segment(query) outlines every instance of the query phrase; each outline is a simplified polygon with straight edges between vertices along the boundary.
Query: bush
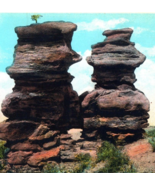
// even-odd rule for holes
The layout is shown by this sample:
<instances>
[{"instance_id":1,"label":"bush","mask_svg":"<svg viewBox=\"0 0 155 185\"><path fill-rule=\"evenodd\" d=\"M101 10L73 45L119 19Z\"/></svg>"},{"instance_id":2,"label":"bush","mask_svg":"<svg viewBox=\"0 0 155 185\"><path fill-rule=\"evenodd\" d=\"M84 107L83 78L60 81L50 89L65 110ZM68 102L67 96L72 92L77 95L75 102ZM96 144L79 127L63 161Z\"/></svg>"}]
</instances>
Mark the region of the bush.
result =
<instances>
[{"instance_id":1,"label":"bush","mask_svg":"<svg viewBox=\"0 0 155 185\"><path fill-rule=\"evenodd\" d=\"M146 131L146 136L149 137L155 137L155 130L149 130L151 131Z\"/></svg>"},{"instance_id":2,"label":"bush","mask_svg":"<svg viewBox=\"0 0 155 185\"><path fill-rule=\"evenodd\" d=\"M151 145L153 149L153 152L155 152L155 137L151 137L153 138L149 138L149 140L148 140Z\"/></svg>"},{"instance_id":3,"label":"bush","mask_svg":"<svg viewBox=\"0 0 155 185\"><path fill-rule=\"evenodd\" d=\"M73 169L73 173L80 173L84 172L84 170L88 168L89 166L90 168L91 158L90 154L85 153L87 154L80 153L82 154L79 154L75 156L75 160L79 162L79 165L77 166Z\"/></svg>"},{"instance_id":4,"label":"bush","mask_svg":"<svg viewBox=\"0 0 155 185\"><path fill-rule=\"evenodd\" d=\"M102 145L99 149L98 147L97 156L97 162L104 161L106 161L106 163L105 167L98 170L97 172L100 173L108 173L125 172L129 173L134 172L136 172L135 168L133 166L128 157L115 147L113 144L106 141L105 140L102 144Z\"/></svg>"},{"instance_id":5,"label":"bush","mask_svg":"<svg viewBox=\"0 0 155 185\"><path fill-rule=\"evenodd\" d=\"M0 141L0 159L4 159L5 157L5 152L7 148L4 146L6 142L1 140Z\"/></svg>"}]
</instances>

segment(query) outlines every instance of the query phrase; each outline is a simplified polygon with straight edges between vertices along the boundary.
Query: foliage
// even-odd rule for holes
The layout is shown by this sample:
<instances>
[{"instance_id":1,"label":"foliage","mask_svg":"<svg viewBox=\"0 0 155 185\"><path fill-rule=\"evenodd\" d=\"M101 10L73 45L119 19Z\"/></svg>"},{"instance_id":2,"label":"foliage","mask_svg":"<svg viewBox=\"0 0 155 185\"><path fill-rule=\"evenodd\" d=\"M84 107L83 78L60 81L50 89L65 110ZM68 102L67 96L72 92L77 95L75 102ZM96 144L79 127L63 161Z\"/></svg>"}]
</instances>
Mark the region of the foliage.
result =
<instances>
[{"instance_id":1,"label":"foliage","mask_svg":"<svg viewBox=\"0 0 155 185\"><path fill-rule=\"evenodd\" d=\"M5 150L8 149L4 146L6 142L1 140L0 141L0 159L4 159L5 157Z\"/></svg>"},{"instance_id":2,"label":"foliage","mask_svg":"<svg viewBox=\"0 0 155 185\"><path fill-rule=\"evenodd\" d=\"M97 172L100 173L111 173L122 172L127 173L136 172L135 168L134 167L130 161L128 157L115 147L112 143L105 141L101 144L103 145L99 148L98 147L97 156L97 162L104 161L106 161L106 163L105 167L98 170Z\"/></svg>"},{"instance_id":3,"label":"foliage","mask_svg":"<svg viewBox=\"0 0 155 185\"><path fill-rule=\"evenodd\" d=\"M34 22L35 20L37 24L38 17L39 18L43 16L38 14L36 15L32 15L31 18Z\"/></svg>"},{"instance_id":4,"label":"foliage","mask_svg":"<svg viewBox=\"0 0 155 185\"><path fill-rule=\"evenodd\" d=\"M151 137L153 138L149 138L149 140L148 140L151 145L153 149L153 152L155 152L155 137Z\"/></svg>"},{"instance_id":5,"label":"foliage","mask_svg":"<svg viewBox=\"0 0 155 185\"><path fill-rule=\"evenodd\" d=\"M46 173L62 173L61 169L55 164L48 164L44 167L43 172Z\"/></svg>"},{"instance_id":6,"label":"foliage","mask_svg":"<svg viewBox=\"0 0 155 185\"><path fill-rule=\"evenodd\" d=\"M155 130L149 130L151 131L146 131L146 136L149 137L155 137Z\"/></svg>"},{"instance_id":7,"label":"foliage","mask_svg":"<svg viewBox=\"0 0 155 185\"><path fill-rule=\"evenodd\" d=\"M78 160L79 164L79 165L74 168L73 173L80 173L84 172L84 170L88 168L89 166L90 168L91 158L90 154L86 153L87 154L81 154L83 153L76 155L75 158L77 162Z\"/></svg>"},{"instance_id":8,"label":"foliage","mask_svg":"<svg viewBox=\"0 0 155 185\"><path fill-rule=\"evenodd\" d=\"M91 158L89 154L84 154L82 153L75 156L75 161L79 163L75 165L73 169L66 169L66 168L61 166L57 164L48 164L44 167L43 172L46 173L80 173L84 172L84 171L89 165L91 161Z\"/></svg>"},{"instance_id":9,"label":"foliage","mask_svg":"<svg viewBox=\"0 0 155 185\"><path fill-rule=\"evenodd\" d=\"M149 140L148 141L151 145L153 149L153 152L155 152L155 130L148 130L150 131L146 131L145 137Z\"/></svg>"}]
</instances>

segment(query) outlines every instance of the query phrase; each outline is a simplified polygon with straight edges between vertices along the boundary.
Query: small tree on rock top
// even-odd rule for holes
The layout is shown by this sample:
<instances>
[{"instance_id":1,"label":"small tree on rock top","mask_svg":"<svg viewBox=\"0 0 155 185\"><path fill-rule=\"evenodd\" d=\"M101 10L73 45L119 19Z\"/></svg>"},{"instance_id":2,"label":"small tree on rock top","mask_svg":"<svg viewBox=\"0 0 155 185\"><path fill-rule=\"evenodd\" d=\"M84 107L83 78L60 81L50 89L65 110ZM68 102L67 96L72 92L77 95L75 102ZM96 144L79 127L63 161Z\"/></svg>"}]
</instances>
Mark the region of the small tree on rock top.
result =
<instances>
[{"instance_id":1,"label":"small tree on rock top","mask_svg":"<svg viewBox=\"0 0 155 185\"><path fill-rule=\"evenodd\" d=\"M37 19L43 16L38 14L36 15L32 15L31 18L32 20L36 21L37 24Z\"/></svg>"}]
</instances>

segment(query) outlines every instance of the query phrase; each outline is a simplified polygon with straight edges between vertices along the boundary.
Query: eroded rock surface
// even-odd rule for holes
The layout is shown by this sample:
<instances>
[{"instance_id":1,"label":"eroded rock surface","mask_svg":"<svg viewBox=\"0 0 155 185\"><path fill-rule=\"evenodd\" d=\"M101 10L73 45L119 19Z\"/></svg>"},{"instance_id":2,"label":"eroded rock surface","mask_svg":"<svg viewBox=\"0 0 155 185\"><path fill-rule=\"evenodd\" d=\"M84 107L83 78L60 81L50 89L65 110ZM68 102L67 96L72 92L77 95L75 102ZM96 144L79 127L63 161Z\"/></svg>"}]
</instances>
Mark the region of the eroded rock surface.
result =
<instances>
[{"instance_id":1,"label":"eroded rock surface","mask_svg":"<svg viewBox=\"0 0 155 185\"><path fill-rule=\"evenodd\" d=\"M134 47L134 43L130 42L130 38L133 30L129 28L117 30L108 30L102 33L107 37L104 41L96 44L92 46L92 52L91 56L87 57L88 64L92 65L94 69L92 76L92 81L96 82L95 89L91 92L87 92L82 94L80 98L83 111L84 121L84 126L85 132L89 132L96 129L100 134L102 129L104 131L102 135L111 134L108 136L121 136L123 137L131 135L137 132L141 132L141 129L148 126L148 122L147 120L149 117L148 113L150 104L144 93L140 91L135 88L134 83L136 79L134 72L134 70L144 62L146 57L141 53Z\"/></svg>"},{"instance_id":2,"label":"eroded rock surface","mask_svg":"<svg viewBox=\"0 0 155 185\"><path fill-rule=\"evenodd\" d=\"M19 27L15 28L18 38L18 42L15 47L14 60L12 66L7 68L7 72L11 78L15 79L15 86L12 93L6 96L6 97L2 104L2 111L5 116L9 118L9 119L0 124L0 138L7 141L6 146L10 148L10 151L7 156L8 163L14 165L22 165L39 166L50 160L60 160L60 151L63 147L62 139L63 135L68 136L67 131L70 128L82 128L82 119L80 113L80 105L78 95L73 89L71 83L73 76L67 72L68 68L73 64L82 60L81 56L71 49L71 44L73 33L77 28L75 24L67 22L47 22L40 24L33 24L29 26Z\"/></svg>"}]
</instances>

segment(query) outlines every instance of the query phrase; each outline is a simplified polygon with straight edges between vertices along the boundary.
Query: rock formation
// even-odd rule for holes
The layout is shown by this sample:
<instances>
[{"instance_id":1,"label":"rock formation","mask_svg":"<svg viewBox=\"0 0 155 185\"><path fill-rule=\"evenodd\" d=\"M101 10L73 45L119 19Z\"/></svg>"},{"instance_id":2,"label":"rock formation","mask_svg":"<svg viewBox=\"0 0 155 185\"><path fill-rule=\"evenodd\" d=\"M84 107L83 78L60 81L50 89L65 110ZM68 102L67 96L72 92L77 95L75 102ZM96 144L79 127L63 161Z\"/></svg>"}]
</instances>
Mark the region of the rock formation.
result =
<instances>
[{"instance_id":1,"label":"rock formation","mask_svg":"<svg viewBox=\"0 0 155 185\"><path fill-rule=\"evenodd\" d=\"M79 97L72 87L71 82L73 78L67 71L69 66L81 60L81 58L71 47L72 35L76 28L76 24L65 22L47 22L42 24L35 24L23 27L17 27L15 31L18 37L18 43L15 49L13 66L7 68L7 72L15 81L15 86L12 93L6 96L2 104L2 112L8 119L0 124L0 138L7 141L6 145L10 150L7 155L7 162L13 167L23 165L24 169L29 168L36 168L45 164L51 161L74 161L76 153L89 153L93 156L96 156L97 147L101 145L103 139L107 138L127 141L133 138L140 137L142 133L142 128L148 127L148 121L149 101L141 91L137 90L133 84L136 80L134 73L135 68L141 65L145 59L144 55L137 51L130 39L133 29L109 30L103 33L107 38L102 42L92 46L92 55L87 58L87 62L94 67L94 72L92 76L92 81L96 82L95 89L91 92L85 92ZM66 132L71 128L83 128L82 137L76 140L72 138L72 135Z\"/></svg>"},{"instance_id":2,"label":"rock formation","mask_svg":"<svg viewBox=\"0 0 155 185\"><path fill-rule=\"evenodd\" d=\"M7 72L15 81L15 86L12 93L6 96L6 97L2 104L2 113L10 119L0 123L0 139L7 140L7 146L11 149L7 156L8 163L13 165L24 164L28 164L31 166L38 166L45 162L52 159L59 160L60 156L60 150L64 148L63 139L68 136L66 131L70 128L82 128L82 122L80 114L80 105L78 95L72 88L71 82L73 78L67 71L70 65L74 64L82 59L71 47L72 36L77 27L75 24L67 22L48 22L41 24L33 24L29 26L19 27L15 28L18 38L18 43L15 49L13 66L7 68Z\"/></svg>"},{"instance_id":3,"label":"rock formation","mask_svg":"<svg viewBox=\"0 0 155 185\"><path fill-rule=\"evenodd\" d=\"M91 92L86 92L80 96L82 103L83 114L84 120L84 132L86 136L96 132L96 136L99 135L102 137L106 136L115 138L120 139L130 138L134 136L138 136L142 134L142 129L148 126L147 120L149 117L148 113L149 109L149 101L141 91L137 90L133 84L136 80L134 72L135 68L140 66L145 60L145 56L141 53L134 47L134 43L130 42L130 38L133 30L129 28L124 29L116 30L108 30L103 33L106 37L104 41L96 44L92 46L92 56L87 57L87 61L94 69L92 77L92 81L96 82L95 89Z\"/></svg>"}]
</instances>

